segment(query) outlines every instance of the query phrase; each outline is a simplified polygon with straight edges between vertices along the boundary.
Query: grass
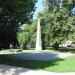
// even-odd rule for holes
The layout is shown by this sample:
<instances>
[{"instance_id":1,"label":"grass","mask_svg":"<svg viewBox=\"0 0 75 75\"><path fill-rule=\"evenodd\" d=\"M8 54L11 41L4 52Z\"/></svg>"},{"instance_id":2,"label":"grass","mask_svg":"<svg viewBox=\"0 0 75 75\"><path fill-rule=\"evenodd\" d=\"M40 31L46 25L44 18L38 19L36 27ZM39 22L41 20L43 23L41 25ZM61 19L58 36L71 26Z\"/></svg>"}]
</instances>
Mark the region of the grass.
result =
<instances>
[{"instance_id":1,"label":"grass","mask_svg":"<svg viewBox=\"0 0 75 75\"><path fill-rule=\"evenodd\" d=\"M20 54L25 53L35 53L37 51L35 50L22 50L22 52L20 51L21 52L16 52L19 50L15 49L14 48L11 52L8 48L7 50L2 50L0 51L0 55L11 54L17 54L22 53ZM45 52L54 52L54 50L42 50Z\"/></svg>"},{"instance_id":2,"label":"grass","mask_svg":"<svg viewBox=\"0 0 75 75\"><path fill-rule=\"evenodd\" d=\"M10 49L6 49L8 50L2 50L0 51L0 55L9 54L13 54L26 53L34 53L36 51L34 49L28 50L22 50L22 52L18 52L17 53L18 49L13 49L11 52ZM53 52L57 51L64 52L69 52L70 51L74 53L75 52L75 48L59 48L59 50L55 50L51 49L43 50L46 52Z\"/></svg>"},{"instance_id":3,"label":"grass","mask_svg":"<svg viewBox=\"0 0 75 75\"><path fill-rule=\"evenodd\" d=\"M35 51L33 50L22 50L22 52L20 51L21 52L17 52L18 50L17 49L13 49L11 52L9 48L8 50L2 50L0 51L0 55L9 54L13 54L26 53L33 53Z\"/></svg>"},{"instance_id":4,"label":"grass","mask_svg":"<svg viewBox=\"0 0 75 75\"><path fill-rule=\"evenodd\" d=\"M15 66L23 67L27 68L38 69L47 71L58 72L75 72L75 56L70 57L65 59L58 59L51 61L40 61L30 60L16 59L12 59L3 57L1 58L0 56L0 62L1 64L5 64Z\"/></svg>"},{"instance_id":5,"label":"grass","mask_svg":"<svg viewBox=\"0 0 75 75\"><path fill-rule=\"evenodd\" d=\"M6 54L13 54L26 53L32 53L35 51L33 50L24 50L21 52L17 52L17 50L13 50L11 53L9 50L3 50L1 51L0 52L0 62L1 64L5 64L13 66L17 66L27 68L38 69L47 71L58 72L75 72L75 56L70 57L63 59L58 59L50 61L39 61L31 60L19 59L7 58L3 56ZM74 51L75 49L75 48L64 48L61 50L60 48L60 51ZM49 50L47 50L47 52L52 52Z\"/></svg>"},{"instance_id":6,"label":"grass","mask_svg":"<svg viewBox=\"0 0 75 75\"><path fill-rule=\"evenodd\" d=\"M70 52L75 52L75 47L71 47L73 48L59 48L58 52L59 51L66 52L72 51Z\"/></svg>"}]
</instances>

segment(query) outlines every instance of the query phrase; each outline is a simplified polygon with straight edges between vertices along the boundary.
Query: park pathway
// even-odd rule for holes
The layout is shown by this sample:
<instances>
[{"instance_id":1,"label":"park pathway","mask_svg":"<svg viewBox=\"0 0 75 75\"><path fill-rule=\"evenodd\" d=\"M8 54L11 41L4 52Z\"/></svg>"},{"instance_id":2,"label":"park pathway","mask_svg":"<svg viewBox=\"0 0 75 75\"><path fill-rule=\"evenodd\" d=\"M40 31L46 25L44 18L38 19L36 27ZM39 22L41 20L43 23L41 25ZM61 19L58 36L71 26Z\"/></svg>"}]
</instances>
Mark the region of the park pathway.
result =
<instances>
[{"instance_id":1,"label":"park pathway","mask_svg":"<svg viewBox=\"0 0 75 75\"><path fill-rule=\"evenodd\" d=\"M40 70L36 70L25 68L18 67L5 65L1 64L0 65L0 75L75 75L75 72L63 73L49 72Z\"/></svg>"}]
</instances>

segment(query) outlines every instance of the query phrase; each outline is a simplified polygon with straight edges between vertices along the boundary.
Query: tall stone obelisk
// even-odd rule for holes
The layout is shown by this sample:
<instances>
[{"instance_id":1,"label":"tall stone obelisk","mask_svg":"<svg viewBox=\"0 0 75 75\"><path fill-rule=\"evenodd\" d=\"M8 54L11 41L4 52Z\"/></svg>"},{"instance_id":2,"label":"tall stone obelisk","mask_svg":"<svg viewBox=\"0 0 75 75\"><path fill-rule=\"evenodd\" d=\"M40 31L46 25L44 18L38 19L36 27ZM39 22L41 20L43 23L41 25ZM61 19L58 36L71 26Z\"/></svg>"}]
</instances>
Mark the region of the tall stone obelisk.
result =
<instances>
[{"instance_id":1,"label":"tall stone obelisk","mask_svg":"<svg viewBox=\"0 0 75 75\"><path fill-rule=\"evenodd\" d=\"M40 23L40 19L38 18L37 30L36 41L36 51L41 51L42 50L42 46L41 37L41 28Z\"/></svg>"}]
</instances>

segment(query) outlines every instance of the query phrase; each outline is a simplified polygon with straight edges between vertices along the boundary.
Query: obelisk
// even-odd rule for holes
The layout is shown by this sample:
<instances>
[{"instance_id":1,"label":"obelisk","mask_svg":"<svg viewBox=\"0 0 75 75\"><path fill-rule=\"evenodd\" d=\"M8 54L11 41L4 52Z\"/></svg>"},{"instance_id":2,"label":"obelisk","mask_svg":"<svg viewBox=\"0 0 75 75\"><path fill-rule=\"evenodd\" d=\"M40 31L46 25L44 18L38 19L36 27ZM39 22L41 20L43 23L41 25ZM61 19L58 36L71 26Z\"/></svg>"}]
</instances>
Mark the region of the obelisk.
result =
<instances>
[{"instance_id":1,"label":"obelisk","mask_svg":"<svg viewBox=\"0 0 75 75\"><path fill-rule=\"evenodd\" d=\"M41 28L40 23L40 19L38 18L37 30L36 41L36 51L41 51L42 50L42 46L41 37Z\"/></svg>"}]
</instances>

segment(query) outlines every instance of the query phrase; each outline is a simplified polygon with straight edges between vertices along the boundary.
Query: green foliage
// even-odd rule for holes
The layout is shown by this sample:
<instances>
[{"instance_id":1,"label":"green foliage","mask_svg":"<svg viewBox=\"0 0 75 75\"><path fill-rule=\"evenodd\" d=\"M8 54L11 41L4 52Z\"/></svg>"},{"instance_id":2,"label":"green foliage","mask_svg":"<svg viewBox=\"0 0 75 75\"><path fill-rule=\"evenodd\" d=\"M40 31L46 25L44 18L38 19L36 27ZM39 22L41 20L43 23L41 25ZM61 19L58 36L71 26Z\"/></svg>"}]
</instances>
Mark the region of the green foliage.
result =
<instances>
[{"instance_id":1,"label":"green foliage","mask_svg":"<svg viewBox=\"0 0 75 75\"><path fill-rule=\"evenodd\" d=\"M42 48L45 49L48 47L52 46L56 49L58 49L60 43L61 43L67 40L73 40L75 39L74 36L74 32L75 26L74 28L73 23L75 20L75 16L72 16L71 14L71 10L74 5L74 1L72 0L61 0L62 9L61 7L60 9L60 0L56 1L58 0L46 0L45 6L45 10L43 12L39 13L39 14L38 18L39 17L41 21L41 28L42 38L41 36L42 40ZM25 26L24 32L28 32L30 34L28 38L26 39L28 39L28 43L31 45L35 45L36 31L36 26L37 24L35 20L34 22L29 25L28 24L26 28ZM25 40L24 41L25 43Z\"/></svg>"},{"instance_id":2,"label":"green foliage","mask_svg":"<svg viewBox=\"0 0 75 75\"><path fill-rule=\"evenodd\" d=\"M37 26L36 21L35 21L29 25L27 25L27 26L29 30L28 33L29 31L28 43L29 44L33 47L35 46L36 40L36 24ZM25 30L27 29L26 27Z\"/></svg>"},{"instance_id":3,"label":"green foliage","mask_svg":"<svg viewBox=\"0 0 75 75\"><path fill-rule=\"evenodd\" d=\"M23 32L20 33L19 32L17 37L20 45L24 43L25 43L26 40L25 33Z\"/></svg>"},{"instance_id":4,"label":"green foliage","mask_svg":"<svg viewBox=\"0 0 75 75\"><path fill-rule=\"evenodd\" d=\"M32 19L33 13L35 10L35 4L37 0L0 0L0 41L1 45L3 45L4 48L4 45L8 45L7 48L8 48L10 43L15 43L13 44L17 43L17 37L16 33L18 32L20 24L19 26L19 23L23 24L24 23L30 23ZM1 47L3 46L0 46Z\"/></svg>"},{"instance_id":5,"label":"green foliage","mask_svg":"<svg viewBox=\"0 0 75 75\"><path fill-rule=\"evenodd\" d=\"M44 12L40 14L41 19L42 23L41 21L42 29L42 33L43 33L42 37L43 35L45 36L41 38L45 40L41 40L43 41L43 44L44 42L46 46L52 46L57 49L59 46L58 45L64 41L69 40L70 38L70 41L72 37L70 37L74 32L72 31L74 31L73 27L74 27L72 23L74 22L75 17L73 16L71 16L71 8L73 5L74 4L73 0L69 1L65 0L62 1L62 8L59 7L61 6L59 6L54 3L54 5L55 6L51 6L51 3L53 5L53 2L50 0L45 0L48 2L45 2L49 4L46 4L49 9L45 9L45 11ZM52 1L57 1L55 0L54 0ZM67 5L68 6L65 5L66 3ZM54 7L53 8L53 9L50 8ZM60 4L59 2L58 4ZM71 7L69 7L70 5ZM50 11L47 11L48 10Z\"/></svg>"},{"instance_id":6,"label":"green foliage","mask_svg":"<svg viewBox=\"0 0 75 75\"><path fill-rule=\"evenodd\" d=\"M25 25L25 27L23 31L19 32L17 38L19 42L20 45L24 45L25 46L29 45L34 46L35 44L35 42L36 38L35 40L36 36L36 21L33 22L33 23Z\"/></svg>"}]
</instances>

